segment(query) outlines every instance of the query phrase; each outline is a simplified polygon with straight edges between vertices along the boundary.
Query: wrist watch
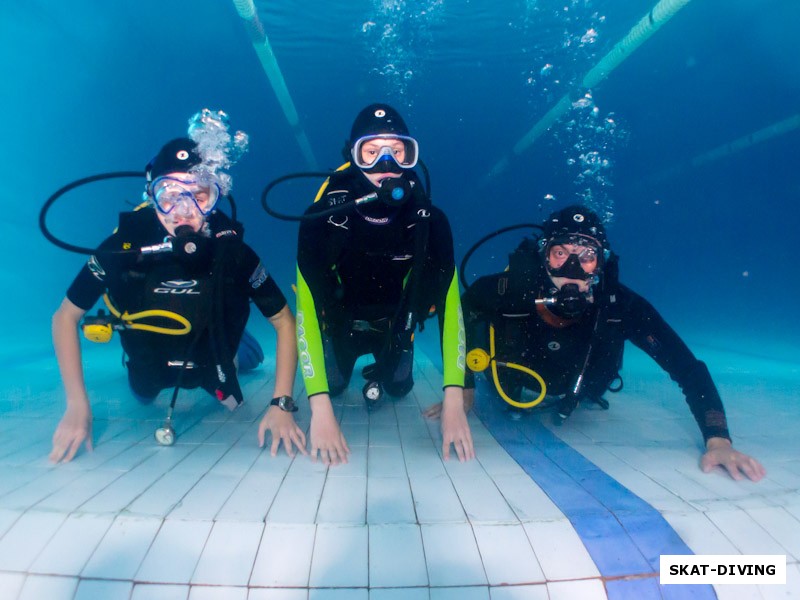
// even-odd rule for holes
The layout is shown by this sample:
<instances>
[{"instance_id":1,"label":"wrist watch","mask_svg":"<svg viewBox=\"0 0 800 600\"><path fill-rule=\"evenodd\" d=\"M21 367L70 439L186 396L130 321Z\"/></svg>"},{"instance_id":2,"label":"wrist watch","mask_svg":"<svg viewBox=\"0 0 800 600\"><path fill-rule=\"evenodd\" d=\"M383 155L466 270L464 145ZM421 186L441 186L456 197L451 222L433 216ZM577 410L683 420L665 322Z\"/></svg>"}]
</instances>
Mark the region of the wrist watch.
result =
<instances>
[{"instance_id":1,"label":"wrist watch","mask_svg":"<svg viewBox=\"0 0 800 600\"><path fill-rule=\"evenodd\" d=\"M298 408L291 396L286 395L278 397L272 399L270 405L273 406L278 406L282 410L286 412L297 412Z\"/></svg>"}]
</instances>

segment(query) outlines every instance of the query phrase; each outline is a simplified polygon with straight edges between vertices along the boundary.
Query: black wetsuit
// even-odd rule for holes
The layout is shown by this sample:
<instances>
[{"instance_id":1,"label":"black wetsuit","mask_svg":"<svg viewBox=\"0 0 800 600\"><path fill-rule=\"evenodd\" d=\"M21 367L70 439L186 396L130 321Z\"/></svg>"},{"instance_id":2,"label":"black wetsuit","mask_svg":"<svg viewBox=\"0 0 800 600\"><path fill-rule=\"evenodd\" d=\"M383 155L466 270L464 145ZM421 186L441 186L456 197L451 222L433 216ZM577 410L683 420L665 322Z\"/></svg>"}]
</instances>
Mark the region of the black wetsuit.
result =
<instances>
[{"instance_id":1,"label":"black wetsuit","mask_svg":"<svg viewBox=\"0 0 800 600\"><path fill-rule=\"evenodd\" d=\"M163 310L173 312L189 320L193 330L185 335L171 335L127 328L120 332L123 347L128 357L129 383L139 399L152 399L161 390L176 385L184 362L192 362L193 368L184 369L180 382L184 388L202 387L221 400L232 395L241 403L242 397L232 362L249 315L251 298L266 317L275 316L286 304L285 298L252 249L241 240L241 232L227 216L217 211L210 215L207 222L209 236L206 240L204 257L195 262L182 260L170 252L146 256L137 252L112 254L108 251L137 249L161 243L167 235L152 207L120 215L119 229L103 242L74 280L67 293L67 298L82 310L89 310L106 291L118 312L132 314L147 310ZM135 322L169 328L181 327L175 321L158 316ZM223 369L225 381L220 381L217 364Z\"/></svg>"},{"instance_id":2,"label":"black wetsuit","mask_svg":"<svg viewBox=\"0 0 800 600\"><path fill-rule=\"evenodd\" d=\"M553 296L552 283L537 259L529 256L528 267L519 267L512 260L508 271L480 278L462 296L469 349L480 347L488 350L488 323L495 327L495 351L498 359L523 365L539 373L546 383L548 395L566 395L571 393L588 358L578 399L599 399L618 378L625 340L629 340L653 358L681 388L705 439L719 437L730 439L723 405L706 365L696 357L650 303L624 285L616 284L596 294L594 301L577 320L562 319L552 311L534 303L534 299ZM513 399L521 386L537 388L532 378L510 369L500 368L497 373L503 387ZM466 387L474 387L474 375L467 373Z\"/></svg>"},{"instance_id":3,"label":"black wetsuit","mask_svg":"<svg viewBox=\"0 0 800 600\"><path fill-rule=\"evenodd\" d=\"M415 175L408 173L402 175L413 181L412 198L400 207L389 207L378 202L358 207L353 202L377 189L358 170L350 168L332 176L322 198L305 212L311 214L337 206L345 207L331 216L302 221L298 244L298 340L301 367L309 396L319 393L339 394L349 383L355 361L361 354L374 354L377 365L370 378L381 382L388 393L397 396L405 395L414 384L411 373L413 349L409 332L403 333L404 323L411 312L417 321L427 316L430 307L436 306L443 343L444 385L463 386L463 324L456 278L451 230L445 214L429 204ZM414 270L418 265L422 273L419 285L411 285ZM427 241L422 252L418 233L428 227ZM414 258L423 254L424 260Z\"/></svg>"}]
</instances>

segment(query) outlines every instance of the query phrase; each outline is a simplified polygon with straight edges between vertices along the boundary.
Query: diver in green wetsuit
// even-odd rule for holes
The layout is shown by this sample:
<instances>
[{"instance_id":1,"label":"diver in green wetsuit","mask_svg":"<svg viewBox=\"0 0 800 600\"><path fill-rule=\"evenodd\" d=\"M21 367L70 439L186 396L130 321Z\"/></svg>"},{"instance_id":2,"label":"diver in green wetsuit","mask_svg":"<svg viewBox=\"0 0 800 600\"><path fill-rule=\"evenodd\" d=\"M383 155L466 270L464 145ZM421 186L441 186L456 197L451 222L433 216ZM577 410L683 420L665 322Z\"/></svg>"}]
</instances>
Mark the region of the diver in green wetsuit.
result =
<instances>
[{"instance_id":1,"label":"diver in green wetsuit","mask_svg":"<svg viewBox=\"0 0 800 600\"><path fill-rule=\"evenodd\" d=\"M330 398L342 392L349 384L357 357L372 353L376 362L364 369L364 396L369 404L384 394L400 397L412 390L413 332L434 307L438 317L444 370L442 426L444 458L449 458L451 443L461 461L475 457L463 403L464 367L464 331L449 222L442 211L432 206L414 169L419 149L398 112L386 104L373 104L360 111L353 125L346 150L352 162L332 175L318 201L306 211L306 216L324 212L319 218L305 218L300 225L298 247L297 328L300 363L312 410L310 436L312 457L330 465L347 461L348 447L334 415Z\"/></svg>"}]
</instances>

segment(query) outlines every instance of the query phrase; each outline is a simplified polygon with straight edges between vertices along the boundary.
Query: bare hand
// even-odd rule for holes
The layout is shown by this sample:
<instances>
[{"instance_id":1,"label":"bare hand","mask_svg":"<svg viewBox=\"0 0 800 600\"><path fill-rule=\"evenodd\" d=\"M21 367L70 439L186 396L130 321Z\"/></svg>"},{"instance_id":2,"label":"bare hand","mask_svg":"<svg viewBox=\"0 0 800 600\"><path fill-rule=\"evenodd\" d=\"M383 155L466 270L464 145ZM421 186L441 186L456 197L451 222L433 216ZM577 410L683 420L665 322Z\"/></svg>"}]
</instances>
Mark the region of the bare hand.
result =
<instances>
[{"instance_id":1,"label":"bare hand","mask_svg":"<svg viewBox=\"0 0 800 600\"><path fill-rule=\"evenodd\" d=\"M473 459L475 455L473 443L469 426L464 408L463 392L461 388L449 387L445 389L445 395L441 411L441 427L443 439L443 458L448 461L450 457L450 444L454 446L460 462Z\"/></svg>"},{"instance_id":2,"label":"bare hand","mask_svg":"<svg viewBox=\"0 0 800 600\"><path fill-rule=\"evenodd\" d=\"M259 424L258 435L259 447L263 448L265 444L265 433L269 429L272 439L270 453L273 457L277 455L278 450L282 441L287 454L290 458L295 456L294 446L302 455L307 455L305 434L297 425L291 412L283 411L279 406L270 406Z\"/></svg>"},{"instance_id":3,"label":"bare hand","mask_svg":"<svg viewBox=\"0 0 800 600\"><path fill-rule=\"evenodd\" d=\"M764 467L755 459L734 449L730 441L724 438L715 437L708 440L707 449L701 460L701 470L706 473L710 472L715 466L721 466L725 468L734 480L742 480L744 475L754 482L760 481L766 474Z\"/></svg>"},{"instance_id":4,"label":"bare hand","mask_svg":"<svg viewBox=\"0 0 800 600\"><path fill-rule=\"evenodd\" d=\"M311 451L311 460L316 462L318 453L321 460L327 466L347 463L350 450L342 433L334 414L330 400L327 394L321 394L311 398L310 403L312 407L312 415L310 431Z\"/></svg>"},{"instance_id":5,"label":"bare hand","mask_svg":"<svg viewBox=\"0 0 800 600\"><path fill-rule=\"evenodd\" d=\"M88 402L77 404L69 404L53 436L52 442L53 446L49 458L53 463L63 463L71 461L84 441L88 452L93 450L92 439L92 417Z\"/></svg>"},{"instance_id":6,"label":"bare hand","mask_svg":"<svg viewBox=\"0 0 800 600\"><path fill-rule=\"evenodd\" d=\"M464 412L468 414L474 405L474 398L475 392L474 388L465 388L463 391L463 396ZM442 402L431 405L422 411L422 414L425 418L436 419L440 418L442 410Z\"/></svg>"}]
</instances>

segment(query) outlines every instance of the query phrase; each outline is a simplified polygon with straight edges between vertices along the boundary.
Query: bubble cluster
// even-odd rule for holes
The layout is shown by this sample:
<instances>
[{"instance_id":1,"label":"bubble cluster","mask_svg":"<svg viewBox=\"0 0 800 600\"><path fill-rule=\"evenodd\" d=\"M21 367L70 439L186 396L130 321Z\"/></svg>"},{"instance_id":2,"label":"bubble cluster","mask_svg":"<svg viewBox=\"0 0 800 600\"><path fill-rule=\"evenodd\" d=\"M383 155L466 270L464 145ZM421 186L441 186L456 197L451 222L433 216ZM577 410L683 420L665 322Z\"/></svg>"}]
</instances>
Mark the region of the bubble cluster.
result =
<instances>
[{"instance_id":1,"label":"bubble cluster","mask_svg":"<svg viewBox=\"0 0 800 600\"><path fill-rule=\"evenodd\" d=\"M426 50L433 42L431 31L433 25L439 20L444 0L425 0L414 2L403 0L373 0L372 14L361 24L361 32L364 36L368 49L375 56L376 64L370 72L384 79L390 92L405 97L407 104L411 104L408 94L409 84L421 71L420 66L427 54Z\"/></svg>"},{"instance_id":2,"label":"bubble cluster","mask_svg":"<svg viewBox=\"0 0 800 600\"><path fill-rule=\"evenodd\" d=\"M617 150L627 142L627 132L612 113L605 114L597 104L591 90L581 89L582 77L596 64L609 42L603 35L606 18L595 9L596 0L566 0L556 5L535 0L527 0L525 16L517 26L523 28L526 39L531 40L531 45L522 50L531 58L530 69L523 73L523 81L530 91L529 102L532 110L542 114L565 95L571 99L571 109L553 129L552 141L556 155L561 157L572 188L571 195L594 210L606 223L612 219L614 212L611 194L614 157ZM549 194L544 198L549 201L553 196Z\"/></svg>"},{"instance_id":3,"label":"bubble cluster","mask_svg":"<svg viewBox=\"0 0 800 600\"><path fill-rule=\"evenodd\" d=\"M225 171L235 164L248 149L249 141L248 135L242 131L237 131L231 135L228 115L222 110L213 111L205 107L189 119L188 135L197 145L197 151L203 161L191 171L215 176L219 180L223 195L227 194L232 186L232 178Z\"/></svg>"}]
</instances>

